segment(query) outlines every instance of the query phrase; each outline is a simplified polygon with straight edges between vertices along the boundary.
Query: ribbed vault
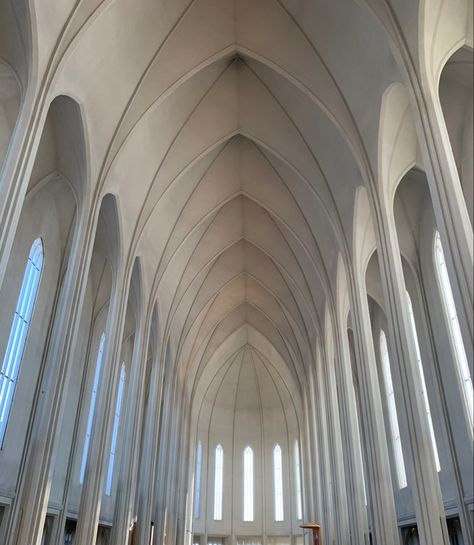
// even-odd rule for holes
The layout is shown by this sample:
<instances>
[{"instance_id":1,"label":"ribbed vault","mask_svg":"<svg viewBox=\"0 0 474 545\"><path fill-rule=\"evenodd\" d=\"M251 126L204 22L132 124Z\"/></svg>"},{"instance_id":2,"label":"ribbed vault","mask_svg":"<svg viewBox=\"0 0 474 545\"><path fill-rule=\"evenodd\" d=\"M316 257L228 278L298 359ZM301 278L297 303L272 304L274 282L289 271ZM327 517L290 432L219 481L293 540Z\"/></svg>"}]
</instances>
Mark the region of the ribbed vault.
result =
<instances>
[{"instance_id":1,"label":"ribbed vault","mask_svg":"<svg viewBox=\"0 0 474 545\"><path fill-rule=\"evenodd\" d=\"M322 338L326 304L332 313L338 255L342 255L350 271L355 190L364 180L370 182L376 169L378 108L366 109L367 91L380 103L384 89L399 76L382 28L365 7L349 0L343 3L344 17L338 3L271 0L204 0L154 1L100 0L62 3L60 10L52 1L39 2L31 26L40 52L31 69L41 70L48 52L54 51L49 70L53 93L79 97L87 133L87 176L92 185L91 201L98 204L104 194L117 195L126 269L139 255L145 292L150 300L157 300L160 319L160 345L166 347L189 394L212 355L243 326L252 328L276 350L299 384L305 381L307 363L313 361L318 338ZM55 25L63 30L55 44L43 41ZM94 85L90 73L100 74L100 85ZM47 16L54 5L54 22ZM356 54L360 62L354 67L352 60ZM115 31L120 20L120 38Z\"/></svg>"}]
</instances>

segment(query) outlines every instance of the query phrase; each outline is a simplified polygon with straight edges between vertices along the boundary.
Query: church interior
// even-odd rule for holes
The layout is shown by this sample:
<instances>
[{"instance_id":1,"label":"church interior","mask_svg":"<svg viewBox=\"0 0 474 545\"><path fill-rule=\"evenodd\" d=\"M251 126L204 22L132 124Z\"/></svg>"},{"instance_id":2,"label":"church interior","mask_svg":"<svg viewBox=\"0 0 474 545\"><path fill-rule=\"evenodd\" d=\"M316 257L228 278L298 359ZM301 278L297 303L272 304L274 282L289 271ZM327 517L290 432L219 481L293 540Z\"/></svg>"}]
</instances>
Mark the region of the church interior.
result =
<instances>
[{"instance_id":1,"label":"church interior","mask_svg":"<svg viewBox=\"0 0 474 545\"><path fill-rule=\"evenodd\" d=\"M474 544L473 394L473 6L471 0L0 0L0 545L470 545Z\"/></svg>"}]
</instances>

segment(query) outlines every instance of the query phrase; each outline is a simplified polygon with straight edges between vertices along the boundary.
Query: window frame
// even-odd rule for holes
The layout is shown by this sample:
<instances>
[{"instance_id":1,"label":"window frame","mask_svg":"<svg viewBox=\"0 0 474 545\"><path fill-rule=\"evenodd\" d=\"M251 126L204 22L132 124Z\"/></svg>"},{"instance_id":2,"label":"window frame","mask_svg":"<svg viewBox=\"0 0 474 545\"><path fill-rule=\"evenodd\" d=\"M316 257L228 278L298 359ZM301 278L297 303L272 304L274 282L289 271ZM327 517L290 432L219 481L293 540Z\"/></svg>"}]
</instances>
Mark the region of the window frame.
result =
<instances>
[{"instance_id":1,"label":"window frame","mask_svg":"<svg viewBox=\"0 0 474 545\"><path fill-rule=\"evenodd\" d=\"M302 487L301 470L301 462L299 444L298 438L294 440L294 459L295 481L295 489L296 519L300 521L303 519Z\"/></svg>"},{"instance_id":2,"label":"window frame","mask_svg":"<svg viewBox=\"0 0 474 545\"><path fill-rule=\"evenodd\" d=\"M399 489L403 489L408 487L405 462L398 418L393 381L391 373L390 356L388 350L388 345L386 335L382 328L379 334L379 348L384 386L389 416L389 426L391 434L392 451L393 453Z\"/></svg>"},{"instance_id":3,"label":"window frame","mask_svg":"<svg viewBox=\"0 0 474 545\"><path fill-rule=\"evenodd\" d=\"M433 241L433 259L437 283L441 301L443 308L443 317L447 327L448 334L451 351L456 364L457 376L463 395L464 403L470 428L472 435L474 432L474 397L472 377L470 371L454 298L445 259L444 251L439 231L435 230Z\"/></svg>"},{"instance_id":4,"label":"window frame","mask_svg":"<svg viewBox=\"0 0 474 545\"><path fill-rule=\"evenodd\" d=\"M255 518L254 508L255 502L254 493L255 493L254 470L254 453L249 444L244 448L243 455L243 522L254 522Z\"/></svg>"},{"instance_id":5,"label":"window frame","mask_svg":"<svg viewBox=\"0 0 474 545\"><path fill-rule=\"evenodd\" d=\"M86 432L84 442L79 475L79 483L84 484L85 473L93 425L97 396L100 384L101 371L105 346L105 332L102 332L99 343L93 382L89 405L88 417L86 423Z\"/></svg>"},{"instance_id":6,"label":"window frame","mask_svg":"<svg viewBox=\"0 0 474 545\"><path fill-rule=\"evenodd\" d=\"M275 522L284 522L284 502L283 479L283 454L280 446L278 443L273 446L272 462L273 460L273 480L274 502L274 518Z\"/></svg>"},{"instance_id":7,"label":"window frame","mask_svg":"<svg viewBox=\"0 0 474 545\"><path fill-rule=\"evenodd\" d=\"M199 521L200 518L201 487L202 469L202 444L201 440L198 440L196 448L196 461L194 491L194 518Z\"/></svg>"},{"instance_id":8,"label":"window frame","mask_svg":"<svg viewBox=\"0 0 474 545\"><path fill-rule=\"evenodd\" d=\"M409 324L411 328L412 336L414 343L417 362L421 383L421 395L428 424L428 430L436 467L438 473L442 470L441 466L438 449L431 412L423 365L420 348L413 307L411 298L407 289L406 292L407 308L409 319Z\"/></svg>"},{"instance_id":9,"label":"window frame","mask_svg":"<svg viewBox=\"0 0 474 545\"><path fill-rule=\"evenodd\" d=\"M114 418L113 430L110 449L105 492L107 496L111 496L112 492L113 479L115 459L116 458L121 416L126 380L126 367L125 362L123 362L121 368L119 383L117 394Z\"/></svg>"},{"instance_id":10,"label":"window frame","mask_svg":"<svg viewBox=\"0 0 474 545\"><path fill-rule=\"evenodd\" d=\"M41 237L37 237L31 244L25 266L7 343L0 372L0 449L3 448L19 375L26 348L29 333L38 295L45 263L43 242Z\"/></svg>"},{"instance_id":11,"label":"window frame","mask_svg":"<svg viewBox=\"0 0 474 545\"><path fill-rule=\"evenodd\" d=\"M214 474L214 521L223 521L223 488L224 466L224 449L220 443L215 447Z\"/></svg>"}]
</instances>

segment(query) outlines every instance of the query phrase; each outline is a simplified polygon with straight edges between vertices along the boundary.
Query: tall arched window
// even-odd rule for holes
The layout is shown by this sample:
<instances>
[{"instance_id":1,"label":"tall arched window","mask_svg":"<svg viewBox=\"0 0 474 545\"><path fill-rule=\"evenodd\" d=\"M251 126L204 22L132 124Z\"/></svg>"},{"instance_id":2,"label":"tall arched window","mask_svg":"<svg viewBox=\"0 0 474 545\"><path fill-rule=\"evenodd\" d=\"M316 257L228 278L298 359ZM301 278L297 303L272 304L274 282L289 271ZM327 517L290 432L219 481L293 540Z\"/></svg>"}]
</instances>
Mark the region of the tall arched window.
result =
<instances>
[{"instance_id":1,"label":"tall arched window","mask_svg":"<svg viewBox=\"0 0 474 545\"><path fill-rule=\"evenodd\" d=\"M273 447L273 459L274 481L274 507L275 521L280 522L284 520L283 497L283 489L282 466L282 452L281 448L278 444Z\"/></svg>"},{"instance_id":2,"label":"tall arched window","mask_svg":"<svg viewBox=\"0 0 474 545\"><path fill-rule=\"evenodd\" d=\"M390 428L392 439L392 443L395 462L399 487L403 488L407 486L407 482L406 473L399 429L398 419L391 373L387 342L384 331L382 330L379 337L381 359L383 375L386 393Z\"/></svg>"},{"instance_id":3,"label":"tall arched window","mask_svg":"<svg viewBox=\"0 0 474 545\"><path fill-rule=\"evenodd\" d=\"M200 519L200 497L201 483L202 461L202 445L201 441L198 441L196 452L196 459L195 482L194 509L194 515L196 519Z\"/></svg>"},{"instance_id":4,"label":"tall arched window","mask_svg":"<svg viewBox=\"0 0 474 545\"><path fill-rule=\"evenodd\" d=\"M83 449L79 480L81 484L84 482L85 471L92 430L93 421L96 401L100 375L103 353L105 345L105 333L102 333L100 341L97 359L90 404L88 417L86 427L86 434Z\"/></svg>"},{"instance_id":5,"label":"tall arched window","mask_svg":"<svg viewBox=\"0 0 474 545\"><path fill-rule=\"evenodd\" d=\"M223 504L223 475L224 453L223 448L220 444L216 446L215 453L215 469L214 492L214 520L218 521L222 520Z\"/></svg>"},{"instance_id":6,"label":"tall arched window","mask_svg":"<svg viewBox=\"0 0 474 545\"><path fill-rule=\"evenodd\" d=\"M0 373L0 447L3 445L7 424L11 409L15 388L24 351L34 306L36 299L44 262L44 252L41 238L37 238L31 246L15 311L10 331L9 338Z\"/></svg>"},{"instance_id":7,"label":"tall arched window","mask_svg":"<svg viewBox=\"0 0 474 545\"><path fill-rule=\"evenodd\" d=\"M406 295L411 328L415 347L417 360L421 381L421 394L423 401L423 405L427 418L430 437L437 470L439 472L441 468L439 458L434 431L429 403L423 369L416 327L411 299L407 290Z\"/></svg>"},{"instance_id":8,"label":"tall arched window","mask_svg":"<svg viewBox=\"0 0 474 545\"><path fill-rule=\"evenodd\" d=\"M300 456L298 439L294 441L294 456L295 478L295 486L296 508L296 515L298 520L302 520L302 498L301 475Z\"/></svg>"},{"instance_id":9,"label":"tall arched window","mask_svg":"<svg viewBox=\"0 0 474 545\"><path fill-rule=\"evenodd\" d=\"M254 520L254 462L253 451L251 447L247 446L244 451L243 460L243 470L244 474L243 485L243 511L244 515L243 518L245 522L250 522Z\"/></svg>"},{"instance_id":10,"label":"tall arched window","mask_svg":"<svg viewBox=\"0 0 474 545\"><path fill-rule=\"evenodd\" d=\"M441 292L448 324L451 342L453 347L460 381L462 386L463 394L472 431L474 412L473 385L459 323L447 269L439 232L436 230L434 242L434 255L439 286Z\"/></svg>"},{"instance_id":11,"label":"tall arched window","mask_svg":"<svg viewBox=\"0 0 474 545\"><path fill-rule=\"evenodd\" d=\"M106 484L106 495L111 495L113 477L114 465L116 454L117 445L121 411L126 378L126 370L125 363L123 363L121 368L120 379L117 396L112 438Z\"/></svg>"}]
</instances>

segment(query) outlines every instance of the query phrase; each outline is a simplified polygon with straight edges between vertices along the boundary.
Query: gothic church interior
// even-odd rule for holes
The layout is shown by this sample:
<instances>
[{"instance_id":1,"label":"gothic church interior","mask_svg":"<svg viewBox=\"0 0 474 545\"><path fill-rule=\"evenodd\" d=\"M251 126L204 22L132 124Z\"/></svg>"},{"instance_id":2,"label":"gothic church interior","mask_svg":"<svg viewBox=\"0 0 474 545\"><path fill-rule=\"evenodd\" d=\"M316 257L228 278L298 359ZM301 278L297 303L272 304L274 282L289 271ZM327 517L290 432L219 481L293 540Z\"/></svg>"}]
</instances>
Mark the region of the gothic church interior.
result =
<instances>
[{"instance_id":1,"label":"gothic church interior","mask_svg":"<svg viewBox=\"0 0 474 545\"><path fill-rule=\"evenodd\" d=\"M323 545L471 545L474 540L473 430L473 8L471 0L0 0L0 544L14 545L312 545L314 536L301 525L319 523Z\"/></svg>"}]
</instances>

